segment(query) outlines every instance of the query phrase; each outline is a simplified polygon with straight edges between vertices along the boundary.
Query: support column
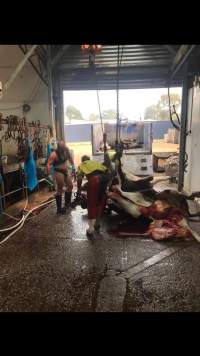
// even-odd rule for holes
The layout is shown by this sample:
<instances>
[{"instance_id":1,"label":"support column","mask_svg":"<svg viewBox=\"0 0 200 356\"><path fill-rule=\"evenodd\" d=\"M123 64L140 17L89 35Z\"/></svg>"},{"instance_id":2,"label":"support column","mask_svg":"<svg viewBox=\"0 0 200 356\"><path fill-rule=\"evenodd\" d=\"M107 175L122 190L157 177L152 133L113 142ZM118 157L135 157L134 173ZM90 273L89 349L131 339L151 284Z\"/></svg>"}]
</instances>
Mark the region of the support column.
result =
<instances>
[{"instance_id":1,"label":"support column","mask_svg":"<svg viewBox=\"0 0 200 356\"><path fill-rule=\"evenodd\" d=\"M178 190L182 192L184 181L184 175L185 155L186 142L187 128L187 117L188 97L188 68L187 63L185 63L184 68L184 75L182 93L182 99L181 120L181 124L180 141L179 146L180 144L179 153L179 165L178 184Z\"/></svg>"},{"instance_id":2,"label":"support column","mask_svg":"<svg viewBox=\"0 0 200 356\"><path fill-rule=\"evenodd\" d=\"M56 131L56 135L58 140L63 140L65 139L64 134L64 121L63 102L63 96L62 89L60 83L60 79L58 74L55 74L54 79L54 89L55 107L55 119Z\"/></svg>"},{"instance_id":3,"label":"support column","mask_svg":"<svg viewBox=\"0 0 200 356\"><path fill-rule=\"evenodd\" d=\"M63 91L62 89L60 77L59 78L59 89L60 105L60 127L62 140L65 140L64 125L64 106Z\"/></svg>"},{"instance_id":4,"label":"support column","mask_svg":"<svg viewBox=\"0 0 200 356\"><path fill-rule=\"evenodd\" d=\"M54 104L53 99L53 90L52 73L51 56L51 45L48 45L47 48L47 63L48 81L48 94L49 112L50 120L53 130L53 136L56 137L55 120Z\"/></svg>"}]
</instances>

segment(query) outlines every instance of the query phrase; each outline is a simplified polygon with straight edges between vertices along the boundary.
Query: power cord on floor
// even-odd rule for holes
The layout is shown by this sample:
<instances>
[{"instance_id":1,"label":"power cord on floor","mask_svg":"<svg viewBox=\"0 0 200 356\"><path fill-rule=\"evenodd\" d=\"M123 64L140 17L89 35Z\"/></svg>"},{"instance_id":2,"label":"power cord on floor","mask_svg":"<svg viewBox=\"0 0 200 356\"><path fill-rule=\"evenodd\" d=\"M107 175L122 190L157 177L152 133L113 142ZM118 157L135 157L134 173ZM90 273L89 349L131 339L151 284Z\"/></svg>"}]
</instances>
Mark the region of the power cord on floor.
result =
<instances>
[{"instance_id":1,"label":"power cord on floor","mask_svg":"<svg viewBox=\"0 0 200 356\"><path fill-rule=\"evenodd\" d=\"M5 238L1 241L0 240L0 245L2 245L4 243L12 236L18 231L22 228L26 220L31 213L41 207L51 203L55 201L55 198L51 200L41 204L38 206L32 209L25 215L23 215L22 219L15 225L13 227L6 229L0 230L0 232L4 232L16 228L14 227L18 227L13 231ZM26 209L27 204L27 202L25 207Z\"/></svg>"},{"instance_id":2,"label":"power cord on floor","mask_svg":"<svg viewBox=\"0 0 200 356\"><path fill-rule=\"evenodd\" d=\"M14 220L18 221L21 220L20 218L16 218L16 217L10 215L10 214L3 212L2 213L2 214L7 216L13 219Z\"/></svg>"},{"instance_id":3,"label":"power cord on floor","mask_svg":"<svg viewBox=\"0 0 200 356\"><path fill-rule=\"evenodd\" d=\"M22 209L23 214L22 218L18 220L18 223L8 228L2 229L0 229L0 232L4 232L9 231L19 226L22 221L23 221L25 214L24 214L26 210L28 203L28 197L25 204L23 211ZM9 214L5 213L3 214L7 215ZM13 218L15 218L11 216L11 215L9 216Z\"/></svg>"},{"instance_id":4,"label":"power cord on floor","mask_svg":"<svg viewBox=\"0 0 200 356\"><path fill-rule=\"evenodd\" d=\"M27 211L26 209L28 204L28 196L26 200L25 206L22 211L23 215L21 219L19 218L17 218L8 214L8 213L3 212L3 214L8 216L14 220L18 221L18 223L14 225L4 229L0 229L0 232L4 232L9 231L13 229L18 227L23 220L26 215ZM40 182L45 181L50 185L52 186L53 184L50 182L45 178L44 178L39 181ZM29 187L24 187L27 188Z\"/></svg>"}]
</instances>

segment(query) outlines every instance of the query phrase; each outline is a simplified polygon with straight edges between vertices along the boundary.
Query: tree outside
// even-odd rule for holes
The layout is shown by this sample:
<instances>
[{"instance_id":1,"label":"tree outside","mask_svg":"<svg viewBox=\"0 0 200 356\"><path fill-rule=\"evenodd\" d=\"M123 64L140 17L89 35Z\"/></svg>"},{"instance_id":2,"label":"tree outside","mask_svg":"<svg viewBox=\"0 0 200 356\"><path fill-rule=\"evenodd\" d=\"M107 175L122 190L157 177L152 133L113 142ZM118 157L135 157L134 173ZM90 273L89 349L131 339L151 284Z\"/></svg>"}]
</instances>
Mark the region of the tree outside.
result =
<instances>
[{"instance_id":1,"label":"tree outside","mask_svg":"<svg viewBox=\"0 0 200 356\"><path fill-rule=\"evenodd\" d=\"M146 108L144 116L145 121L146 120L169 120L169 106L168 95L162 95L160 98L160 99L156 105L152 105ZM180 113L181 103L181 99L179 95L179 94L172 93L170 96L171 106L174 105L176 110L179 115Z\"/></svg>"},{"instance_id":2,"label":"tree outside","mask_svg":"<svg viewBox=\"0 0 200 356\"><path fill-rule=\"evenodd\" d=\"M116 119L116 110L110 109L106 110L105 109L102 113L102 119L106 121L112 120Z\"/></svg>"},{"instance_id":3,"label":"tree outside","mask_svg":"<svg viewBox=\"0 0 200 356\"><path fill-rule=\"evenodd\" d=\"M102 111L101 116L102 116L102 120L105 122L106 121L111 121L116 120L116 110L111 109L107 109L107 110ZM100 120L100 115L98 114L91 113L89 116L88 120L91 121L95 122L99 122ZM121 117L124 115L120 114L120 118Z\"/></svg>"},{"instance_id":4,"label":"tree outside","mask_svg":"<svg viewBox=\"0 0 200 356\"><path fill-rule=\"evenodd\" d=\"M169 120L169 118L168 95L162 95L156 105L152 105L146 108L144 116L145 121L146 120ZM77 121L82 120L86 121L88 120L94 122L99 122L101 117L97 114L91 113L87 119L85 119L80 111L75 107L71 105L70 105L66 107L65 118L65 122L70 124L74 121L79 120ZM116 110L112 109L108 109L103 111L102 112L102 119L104 122L107 121L112 121L116 120ZM180 114L181 100L179 94L172 93L170 96L171 101L171 105L174 105L178 114ZM122 118L123 116L120 112L120 117Z\"/></svg>"},{"instance_id":5,"label":"tree outside","mask_svg":"<svg viewBox=\"0 0 200 356\"><path fill-rule=\"evenodd\" d=\"M115 120L116 118L116 111L112 109L110 109L102 111L101 116L102 116L102 120L104 121ZM92 113L91 113L89 117L89 120L92 121L100 121L100 115L99 115Z\"/></svg>"},{"instance_id":6,"label":"tree outside","mask_svg":"<svg viewBox=\"0 0 200 356\"><path fill-rule=\"evenodd\" d=\"M81 113L78 109L73 106L69 105L70 106L67 106L65 114L66 120L68 122L71 124L72 121L75 120L84 120L84 119Z\"/></svg>"}]
</instances>

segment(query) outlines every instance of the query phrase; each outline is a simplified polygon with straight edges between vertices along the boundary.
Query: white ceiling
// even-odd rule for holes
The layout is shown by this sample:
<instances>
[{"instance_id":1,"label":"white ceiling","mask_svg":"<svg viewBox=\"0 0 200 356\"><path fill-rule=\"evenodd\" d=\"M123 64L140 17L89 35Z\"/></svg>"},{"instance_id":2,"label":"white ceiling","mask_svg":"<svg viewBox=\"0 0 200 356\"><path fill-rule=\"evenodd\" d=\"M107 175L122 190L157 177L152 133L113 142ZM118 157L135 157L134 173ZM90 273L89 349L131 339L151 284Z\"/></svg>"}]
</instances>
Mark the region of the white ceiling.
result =
<instances>
[{"instance_id":1,"label":"white ceiling","mask_svg":"<svg viewBox=\"0 0 200 356\"><path fill-rule=\"evenodd\" d=\"M34 70L28 61L16 78L12 85L8 88L7 92L3 92L3 97L0 101L0 108L1 104L12 103L19 103L37 101L47 101L47 88L40 79L37 74ZM20 62L24 56L20 48L16 45L0 45L0 80L4 86L6 82L10 77L16 67Z\"/></svg>"}]
</instances>

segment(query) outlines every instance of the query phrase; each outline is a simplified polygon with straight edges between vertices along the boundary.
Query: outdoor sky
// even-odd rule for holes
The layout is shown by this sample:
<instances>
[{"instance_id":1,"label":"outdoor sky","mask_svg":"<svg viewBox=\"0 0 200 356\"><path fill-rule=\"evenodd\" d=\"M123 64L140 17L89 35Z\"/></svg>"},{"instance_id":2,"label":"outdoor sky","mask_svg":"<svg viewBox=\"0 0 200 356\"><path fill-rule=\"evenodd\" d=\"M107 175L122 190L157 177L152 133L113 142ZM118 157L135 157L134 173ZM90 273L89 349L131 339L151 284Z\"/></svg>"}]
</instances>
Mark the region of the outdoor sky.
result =
<instances>
[{"instance_id":1,"label":"outdoor sky","mask_svg":"<svg viewBox=\"0 0 200 356\"><path fill-rule=\"evenodd\" d=\"M133 89L125 90L120 90L119 95L119 110L121 114L130 119L136 120L140 118L144 119L144 114L146 107L157 103L161 95L167 94L167 88L162 88L160 89L141 89L137 90ZM64 111L65 113L67 105L71 105L77 108L81 112L84 119L88 119L91 113L99 114L98 108L97 95L96 91L64 91ZM116 90L100 90L99 94L101 109L103 111L108 109L112 109L116 110ZM182 88L170 88L170 93L178 93L181 98Z\"/></svg>"}]
</instances>

